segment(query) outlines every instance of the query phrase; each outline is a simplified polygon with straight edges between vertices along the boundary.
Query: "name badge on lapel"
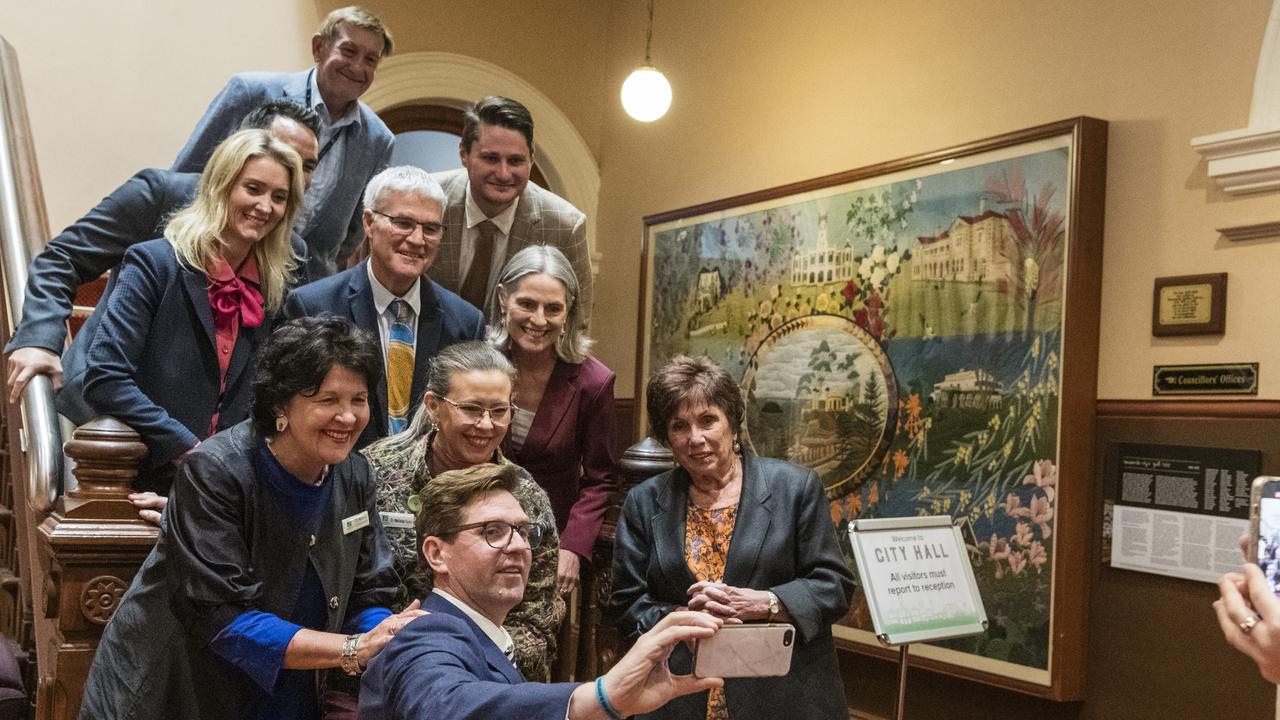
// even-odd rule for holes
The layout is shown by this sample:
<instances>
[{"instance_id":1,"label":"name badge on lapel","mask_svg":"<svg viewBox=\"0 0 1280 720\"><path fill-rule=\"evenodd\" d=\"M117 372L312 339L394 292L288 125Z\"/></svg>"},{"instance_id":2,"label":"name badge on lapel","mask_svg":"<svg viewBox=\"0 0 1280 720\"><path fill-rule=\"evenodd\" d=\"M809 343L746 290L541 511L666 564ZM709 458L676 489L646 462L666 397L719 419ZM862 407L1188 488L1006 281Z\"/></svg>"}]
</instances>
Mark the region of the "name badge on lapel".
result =
<instances>
[{"instance_id":1,"label":"name badge on lapel","mask_svg":"<svg viewBox=\"0 0 1280 720\"><path fill-rule=\"evenodd\" d=\"M379 513L382 523L385 528L409 529L414 529L415 525L415 518L414 514L405 512L388 512L384 511Z\"/></svg>"},{"instance_id":2,"label":"name badge on lapel","mask_svg":"<svg viewBox=\"0 0 1280 720\"><path fill-rule=\"evenodd\" d=\"M369 526L370 522L368 511L363 511L342 520L343 533L348 534Z\"/></svg>"}]
</instances>

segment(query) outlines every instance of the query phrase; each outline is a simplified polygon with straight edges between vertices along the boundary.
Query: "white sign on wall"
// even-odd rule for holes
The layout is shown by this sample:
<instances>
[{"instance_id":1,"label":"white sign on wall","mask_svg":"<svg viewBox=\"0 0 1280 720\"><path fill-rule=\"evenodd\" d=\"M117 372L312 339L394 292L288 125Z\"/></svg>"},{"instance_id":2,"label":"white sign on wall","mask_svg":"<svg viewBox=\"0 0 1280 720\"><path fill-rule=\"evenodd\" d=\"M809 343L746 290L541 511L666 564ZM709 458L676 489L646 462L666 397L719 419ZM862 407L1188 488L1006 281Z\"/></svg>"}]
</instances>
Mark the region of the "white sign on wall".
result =
<instances>
[{"instance_id":1,"label":"white sign on wall","mask_svg":"<svg viewBox=\"0 0 1280 720\"><path fill-rule=\"evenodd\" d=\"M877 637L888 646L966 636L985 632L987 618L960 532L948 516L858 520L850 525L849 533L861 581Z\"/></svg>"}]
</instances>

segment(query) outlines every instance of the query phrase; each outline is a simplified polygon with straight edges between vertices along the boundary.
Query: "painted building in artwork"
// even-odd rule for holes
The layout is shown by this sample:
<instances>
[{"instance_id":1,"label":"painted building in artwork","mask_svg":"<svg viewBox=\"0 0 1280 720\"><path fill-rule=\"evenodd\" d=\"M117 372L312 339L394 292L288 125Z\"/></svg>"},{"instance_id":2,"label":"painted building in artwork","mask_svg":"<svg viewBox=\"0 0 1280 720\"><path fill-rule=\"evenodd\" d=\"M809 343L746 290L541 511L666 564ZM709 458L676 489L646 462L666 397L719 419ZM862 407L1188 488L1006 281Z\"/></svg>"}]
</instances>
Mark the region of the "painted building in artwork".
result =
<instances>
[{"instance_id":1,"label":"painted building in artwork","mask_svg":"<svg viewBox=\"0 0 1280 720\"><path fill-rule=\"evenodd\" d=\"M948 229L933 237L918 237L911 270L913 280L920 281L976 283L987 282L1005 285L1017 269L1011 260L1017 257L1015 244L1019 236L1025 234L1025 226L1019 213L1015 210L1004 213L988 210L984 199L976 216L957 216Z\"/></svg>"},{"instance_id":2,"label":"painted building in artwork","mask_svg":"<svg viewBox=\"0 0 1280 720\"><path fill-rule=\"evenodd\" d=\"M988 410L998 409L1002 406L1001 384L987 371L980 369L970 370L962 369L958 372L946 374L941 382L934 384L931 399L941 407L954 408L964 408Z\"/></svg>"},{"instance_id":3,"label":"painted building in artwork","mask_svg":"<svg viewBox=\"0 0 1280 720\"><path fill-rule=\"evenodd\" d=\"M719 268L703 269L698 274L695 301L698 313L708 311L717 305L722 297L723 287L723 281Z\"/></svg>"},{"instance_id":4,"label":"painted building in artwork","mask_svg":"<svg viewBox=\"0 0 1280 720\"><path fill-rule=\"evenodd\" d=\"M808 404L806 409L815 411L832 412L844 412L850 407L850 397L856 397L859 390L858 382L854 382L851 388L845 393L836 394L827 389L823 391L816 391L809 393L807 400Z\"/></svg>"},{"instance_id":5,"label":"painted building in artwork","mask_svg":"<svg viewBox=\"0 0 1280 720\"><path fill-rule=\"evenodd\" d=\"M854 269L852 246L847 243L840 248L832 248L829 243L827 214L819 215L817 245L815 250L795 253L791 260L790 284L794 287L840 282L846 282L853 277Z\"/></svg>"}]
</instances>

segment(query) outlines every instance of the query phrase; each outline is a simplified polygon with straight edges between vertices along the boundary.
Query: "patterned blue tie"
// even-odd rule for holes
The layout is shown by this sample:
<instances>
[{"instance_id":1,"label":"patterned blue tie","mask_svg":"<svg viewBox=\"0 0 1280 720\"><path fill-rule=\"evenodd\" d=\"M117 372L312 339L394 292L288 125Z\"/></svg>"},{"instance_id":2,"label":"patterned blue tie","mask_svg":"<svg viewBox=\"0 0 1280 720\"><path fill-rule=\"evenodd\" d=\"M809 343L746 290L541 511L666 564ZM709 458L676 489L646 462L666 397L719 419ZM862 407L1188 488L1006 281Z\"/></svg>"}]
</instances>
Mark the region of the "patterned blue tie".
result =
<instances>
[{"instance_id":1,"label":"patterned blue tie","mask_svg":"<svg viewBox=\"0 0 1280 720\"><path fill-rule=\"evenodd\" d=\"M400 433L406 427L410 408L410 396L413 377L415 333L413 308L406 302L397 298L388 307L387 312L391 315L392 321L388 339L387 360L387 381L388 425L390 434Z\"/></svg>"}]
</instances>

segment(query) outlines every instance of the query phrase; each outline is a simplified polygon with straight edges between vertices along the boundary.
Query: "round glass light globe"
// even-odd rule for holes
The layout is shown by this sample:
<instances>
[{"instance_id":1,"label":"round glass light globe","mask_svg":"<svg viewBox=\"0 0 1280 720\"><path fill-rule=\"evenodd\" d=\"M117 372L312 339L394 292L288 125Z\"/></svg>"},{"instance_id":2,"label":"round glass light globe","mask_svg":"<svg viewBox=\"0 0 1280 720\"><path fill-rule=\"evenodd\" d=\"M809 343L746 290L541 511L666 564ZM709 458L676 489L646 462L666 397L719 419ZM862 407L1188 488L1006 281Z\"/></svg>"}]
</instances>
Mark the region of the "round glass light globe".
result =
<instances>
[{"instance_id":1,"label":"round glass light globe","mask_svg":"<svg viewBox=\"0 0 1280 720\"><path fill-rule=\"evenodd\" d=\"M672 89L664 75L654 67L647 66L636 69L624 82L621 91L621 101L626 112L635 119L642 122L651 122L660 118L666 113L670 106L672 98Z\"/></svg>"}]
</instances>

